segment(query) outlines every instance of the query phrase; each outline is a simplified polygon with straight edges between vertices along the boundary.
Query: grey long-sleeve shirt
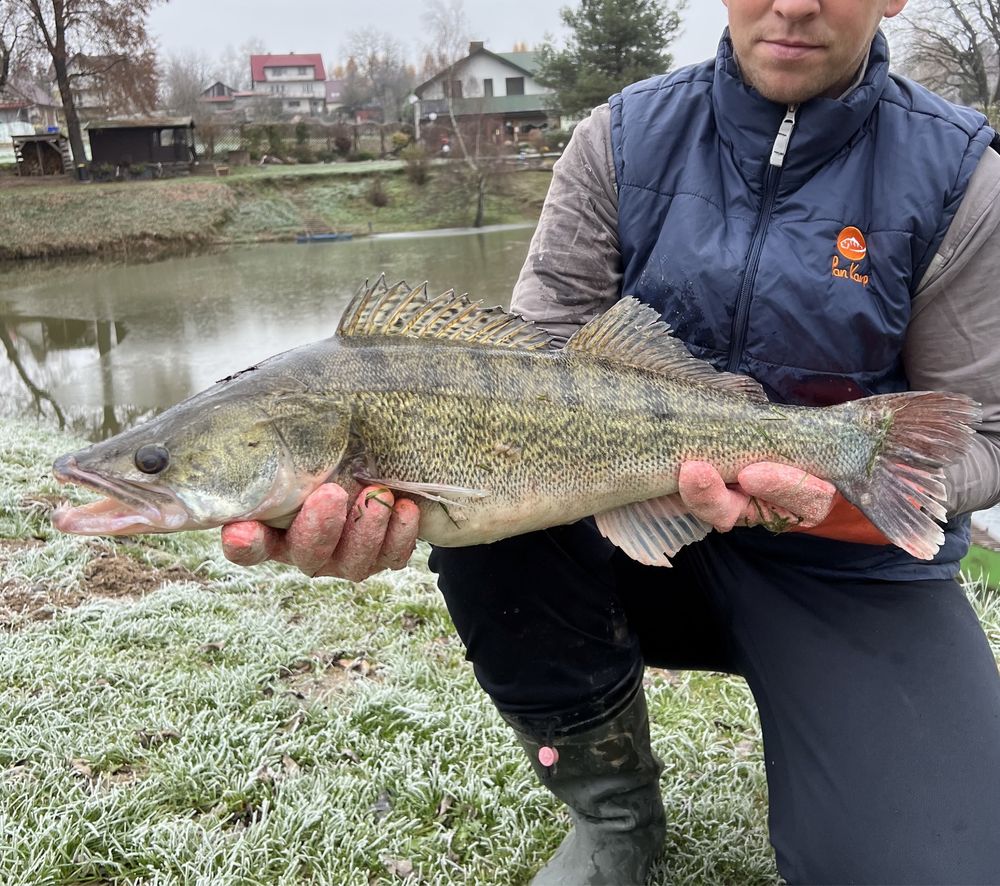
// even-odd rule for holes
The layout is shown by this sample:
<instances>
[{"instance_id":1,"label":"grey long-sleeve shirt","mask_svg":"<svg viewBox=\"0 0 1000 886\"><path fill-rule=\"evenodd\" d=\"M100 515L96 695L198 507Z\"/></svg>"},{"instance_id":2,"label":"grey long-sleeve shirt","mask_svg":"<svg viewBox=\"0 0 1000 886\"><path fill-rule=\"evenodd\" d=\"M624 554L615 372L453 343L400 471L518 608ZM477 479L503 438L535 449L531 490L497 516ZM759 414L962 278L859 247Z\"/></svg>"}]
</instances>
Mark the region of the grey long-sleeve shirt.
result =
<instances>
[{"instance_id":1,"label":"grey long-sleeve shirt","mask_svg":"<svg viewBox=\"0 0 1000 886\"><path fill-rule=\"evenodd\" d=\"M968 454L947 469L949 513L958 514L990 506L1000 500L1000 199L1000 155L988 149L974 174L960 208L915 294L903 355L905 370L912 389L962 392L983 404L983 421ZM607 309L621 297L622 266L617 230L618 198L611 142L609 106L602 105L577 127L563 156L555 164L551 186L513 295L512 309L564 341L580 326Z\"/></svg>"}]
</instances>

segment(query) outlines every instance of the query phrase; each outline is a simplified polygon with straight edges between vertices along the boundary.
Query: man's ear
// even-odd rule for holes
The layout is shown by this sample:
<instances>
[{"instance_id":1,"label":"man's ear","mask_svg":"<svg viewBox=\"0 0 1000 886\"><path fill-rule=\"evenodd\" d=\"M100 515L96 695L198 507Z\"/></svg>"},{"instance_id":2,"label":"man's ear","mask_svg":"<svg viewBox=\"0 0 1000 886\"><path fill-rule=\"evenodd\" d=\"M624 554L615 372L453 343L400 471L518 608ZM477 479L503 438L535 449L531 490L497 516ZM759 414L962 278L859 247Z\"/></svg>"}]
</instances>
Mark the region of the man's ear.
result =
<instances>
[{"instance_id":1,"label":"man's ear","mask_svg":"<svg viewBox=\"0 0 1000 886\"><path fill-rule=\"evenodd\" d=\"M899 14L903 9L908 1L909 0L889 0L884 16L886 18L890 18Z\"/></svg>"}]
</instances>

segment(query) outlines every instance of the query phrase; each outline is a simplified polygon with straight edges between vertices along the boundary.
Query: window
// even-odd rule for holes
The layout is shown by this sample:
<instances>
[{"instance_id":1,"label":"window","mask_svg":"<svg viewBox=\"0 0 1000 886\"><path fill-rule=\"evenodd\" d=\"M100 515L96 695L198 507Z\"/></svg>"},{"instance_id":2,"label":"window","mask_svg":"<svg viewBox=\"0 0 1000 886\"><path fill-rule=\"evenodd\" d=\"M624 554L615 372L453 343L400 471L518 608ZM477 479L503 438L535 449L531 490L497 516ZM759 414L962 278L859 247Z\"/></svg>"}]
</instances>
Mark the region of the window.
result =
<instances>
[{"instance_id":1,"label":"window","mask_svg":"<svg viewBox=\"0 0 1000 886\"><path fill-rule=\"evenodd\" d=\"M492 78L487 78L483 80L483 88L484 96L489 97L493 97L494 93L493 86L493 82Z\"/></svg>"},{"instance_id":2,"label":"window","mask_svg":"<svg viewBox=\"0 0 1000 886\"><path fill-rule=\"evenodd\" d=\"M506 95L510 96L517 95L524 95L524 78L523 77L510 77L506 78Z\"/></svg>"},{"instance_id":3,"label":"window","mask_svg":"<svg viewBox=\"0 0 1000 886\"><path fill-rule=\"evenodd\" d=\"M308 75L309 71L309 67L298 67L297 72L298 76L304 76Z\"/></svg>"},{"instance_id":4,"label":"window","mask_svg":"<svg viewBox=\"0 0 1000 886\"><path fill-rule=\"evenodd\" d=\"M462 80L452 80L450 81L445 81L443 85L445 96L447 98L463 98Z\"/></svg>"},{"instance_id":5,"label":"window","mask_svg":"<svg viewBox=\"0 0 1000 886\"><path fill-rule=\"evenodd\" d=\"M297 100L289 100L286 105L290 108L297 108L300 106L300 102Z\"/></svg>"}]
</instances>

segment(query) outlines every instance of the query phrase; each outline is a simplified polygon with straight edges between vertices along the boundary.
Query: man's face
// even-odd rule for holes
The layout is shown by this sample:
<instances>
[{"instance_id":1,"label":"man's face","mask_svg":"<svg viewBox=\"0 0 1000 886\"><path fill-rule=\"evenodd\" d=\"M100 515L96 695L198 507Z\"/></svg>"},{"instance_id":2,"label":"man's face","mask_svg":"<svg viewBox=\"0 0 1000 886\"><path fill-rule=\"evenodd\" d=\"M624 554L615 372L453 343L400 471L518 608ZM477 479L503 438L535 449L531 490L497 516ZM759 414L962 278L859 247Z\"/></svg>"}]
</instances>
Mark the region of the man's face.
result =
<instances>
[{"instance_id":1,"label":"man's face","mask_svg":"<svg viewBox=\"0 0 1000 886\"><path fill-rule=\"evenodd\" d=\"M784 104L800 103L816 96L838 97L850 84L866 56L871 41L883 17L892 17L902 10L908 0L722 0L728 10L730 35L743 78L767 99Z\"/></svg>"}]
</instances>

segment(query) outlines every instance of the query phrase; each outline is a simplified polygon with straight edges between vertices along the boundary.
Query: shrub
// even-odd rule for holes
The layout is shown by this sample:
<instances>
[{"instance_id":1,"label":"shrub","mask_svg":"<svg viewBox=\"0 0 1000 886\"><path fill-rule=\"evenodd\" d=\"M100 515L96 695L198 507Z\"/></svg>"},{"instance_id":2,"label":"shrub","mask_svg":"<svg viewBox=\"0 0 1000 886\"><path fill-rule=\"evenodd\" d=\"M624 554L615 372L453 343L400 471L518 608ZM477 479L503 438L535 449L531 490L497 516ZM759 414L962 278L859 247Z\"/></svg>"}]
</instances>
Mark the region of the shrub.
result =
<instances>
[{"instance_id":1,"label":"shrub","mask_svg":"<svg viewBox=\"0 0 1000 886\"><path fill-rule=\"evenodd\" d=\"M270 154L280 157L284 157L286 153L286 149L283 135L280 126L273 124L266 127L266 132Z\"/></svg>"},{"instance_id":2,"label":"shrub","mask_svg":"<svg viewBox=\"0 0 1000 886\"><path fill-rule=\"evenodd\" d=\"M343 156L347 156L353 148L353 140L349 128L343 124L337 124L333 129L333 146L337 153Z\"/></svg>"},{"instance_id":3,"label":"shrub","mask_svg":"<svg viewBox=\"0 0 1000 886\"><path fill-rule=\"evenodd\" d=\"M347 160L350 162L355 162L368 161L376 159L375 154L368 151L355 151L357 152L352 152L347 155Z\"/></svg>"},{"instance_id":4,"label":"shrub","mask_svg":"<svg viewBox=\"0 0 1000 886\"><path fill-rule=\"evenodd\" d=\"M335 161L338 155L335 151L327 149L321 149L316 152L316 161L324 163L329 163Z\"/></svg>"},{"instance_id":5,"label":"shrub","mask_svg":"<svg viewBox=\"0 0 1000 886\"><path fill-rule=\"evenodd\" d=\"M293 151L294 158L300 163L312 163L316 162L316 156L312 149L306 144L298 144Z\"/></svg>"},{"instance_id":6,"label":"shrub","mask_svg":"<svg viewBox=\"0 0 1000 886\"><path fill-rule=\"evenodd\" d=\"M397 131L391 134L392 154L398 154L410 144L411 138L408 134L402 131Z\"/></svg>"},{"instance_id":7,"label":"shrub","mask_svg":"<svg viewBox=\"0 0 1000 886\"><path fill-rule=\"evenodd\" d=\"M305 122L301 121L295 125L295 139L297 145L305 145L309 138L309 127Z\"/></svg>"},{"instance_id":8,"label":"shrub","mask_svg":"<svg viewBox=\"0 0 1000 886\"><path fill-rule=\"evenodd\" d=\"M376 175L370 183L366 197L369 203L376 207L383 207L389 204L389 197L384 188L382 181L381 176Z\"/></svg>"},{"instance_id":9,"label":"shrub","mask_svg":"<svg viewBox=\"0 0 1000 886\"><path fill-rule=\"evenodd\" d=\"M426 183L429 177L430 160L426 148L419 144L414 143L408 145L399 153L405 164L405 173L408 179L413 183L420 186Z\"/></svg>"}]
</instances>

